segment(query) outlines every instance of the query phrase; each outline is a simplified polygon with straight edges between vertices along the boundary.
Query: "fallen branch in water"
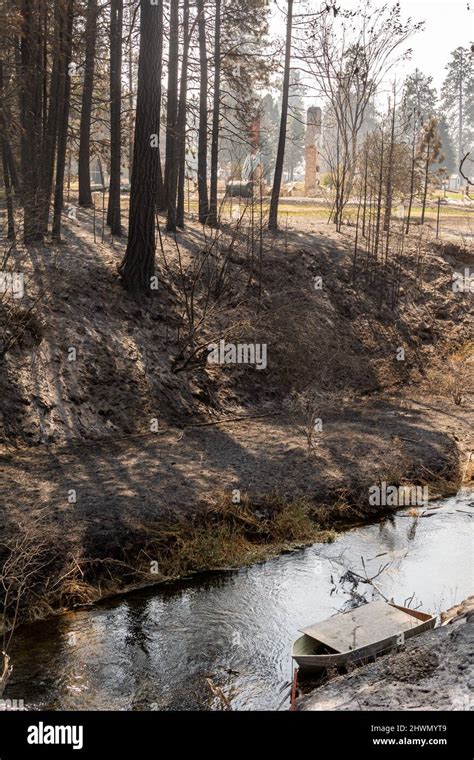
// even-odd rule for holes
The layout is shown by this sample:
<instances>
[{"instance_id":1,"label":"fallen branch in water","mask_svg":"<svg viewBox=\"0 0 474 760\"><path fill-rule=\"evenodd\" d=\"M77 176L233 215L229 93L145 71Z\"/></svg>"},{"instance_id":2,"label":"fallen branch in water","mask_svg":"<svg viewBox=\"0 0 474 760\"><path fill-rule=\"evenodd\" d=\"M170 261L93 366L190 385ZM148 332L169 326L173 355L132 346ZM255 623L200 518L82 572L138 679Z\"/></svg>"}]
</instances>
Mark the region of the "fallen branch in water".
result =
<instances>
[{"instance_id":1,"label":"fallen branch in water","mask_svg":"<svg viewBox=\"0 0 474 760\"><path fill-rule=\"evenodd\" d=\"M368 601L365 596L357 591L359 584L364 584L372 586L380 597L382 597L387 603L389 600L374 581L390 566L390 562L380 565L378 570L374 575L369 576L366 566L364 557L361 555L361 561L365 576L353 570L348 568L341 577L339 582L342 586L346 582L352 583L352 587L349 592L351 597L352 607L356 607L368 603Z\"/></svg>"},{"instance_id":2,"label":"fallen branch in water","mask_svg":"<svg viewBox=\"0 0 474 760\"><path fill-rule=\"evenodd\" d=\"M210 678L206 678L206 682L207 682L214 696L218 698L224 706L224 710L231 711L232 709L229 701L222 691Z\"/></svg>"},{"instance_id":3,"label":"fallen branch in water","mask_svg":"<svg viewBox=\"0 0 474 760\"><path fill-rule=\"evenodd\" d=\"M363 556L361 556L361 560L364 571L366 574L365 579L361 577L363 582L370 583L374 580L386 570L390 566L390 562L385 563L385 565L381 566L376 574L370 577L368 575L367 570L365 565L365 561Z\"/></svg>"}]
</instances>

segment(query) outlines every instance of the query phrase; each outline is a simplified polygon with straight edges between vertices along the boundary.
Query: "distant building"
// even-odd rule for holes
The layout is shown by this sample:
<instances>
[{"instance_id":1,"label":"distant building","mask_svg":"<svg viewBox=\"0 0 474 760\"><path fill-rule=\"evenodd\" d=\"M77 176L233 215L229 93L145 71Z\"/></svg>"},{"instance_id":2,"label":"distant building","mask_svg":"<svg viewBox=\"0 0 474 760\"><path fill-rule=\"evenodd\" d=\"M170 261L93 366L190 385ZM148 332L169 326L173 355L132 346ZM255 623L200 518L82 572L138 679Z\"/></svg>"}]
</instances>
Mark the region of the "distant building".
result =
<instances>
[{"instance_id":1,"label":"distant building","mask_svg":"<svg viewBox=\"0 0 474 760\"><path fill-rule=\"evenodd\" d=\"M458 192L461 187L461 179L458 174L452 173L454 174L450 174L447 180L447 184L446 189L452 192Z\"/></svg>"}]
</instances>

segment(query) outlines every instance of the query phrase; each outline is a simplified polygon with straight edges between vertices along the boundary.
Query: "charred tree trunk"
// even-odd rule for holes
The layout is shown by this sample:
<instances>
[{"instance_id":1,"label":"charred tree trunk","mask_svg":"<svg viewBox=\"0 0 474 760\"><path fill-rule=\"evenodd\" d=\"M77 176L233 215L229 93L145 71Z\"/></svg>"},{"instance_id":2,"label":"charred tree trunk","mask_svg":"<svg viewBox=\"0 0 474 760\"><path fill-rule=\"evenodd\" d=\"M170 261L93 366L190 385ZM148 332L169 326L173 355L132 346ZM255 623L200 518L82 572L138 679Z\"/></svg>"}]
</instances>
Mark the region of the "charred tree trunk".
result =
<instances>
[{"instance_id":1,"label":"charred tree trunk","mask_svg":"<svg viewBox=\"0 0 474 760\"><path fill-rule=\"evenodd\" d=\"M160 99L159 90L160 79L159 48L157 42L160 32L160 8L150 4L149 0L140 0L140 40L133 165L131 183L128 242L125 256L119 268L122 281L125 288L137 294L150 292L155 264L155 210L159 152L152 144L151 137L159 132Z\"/></svg>"},{"instance_id":2,"label":"charred tree trunk","mask_svg":"<svg viewBox=\"0 0 474 760\"><path fill-rule=\"evenodd\" d=\"M213 119L211 149L210 203L208 223L212 226L217 227L218 223L217 191L218 187L218 163L219 141L220 109L220 91L221 69L221 0L216 0L215 13L215 30L214 53L214 86L213 109Z\"/></svg>"},{"instance_id":3,"label":"charred tree trunk","mask_svg":"<svg viewBox=\"0 0 474 760\"><path fill-rule=\"evenodd\" d=\"M197 0L198 24L199 48L200 72L199 117L198 152L198 186L199 208L199 220L202 224L206 224L209 214L209 207L207 181L207 104L208 72L206 38L206 22L205 15L204 0Z\"/></svg>"},{"instance_id":4,"label":"charred tree trunk","mask_svg":"<svg viewBox=\"0 0 474 760\"><path fill-rule=\"evenodd\" d=\"M2 160L3 178L5 193L7 213L7 238L11 240L15 240L15 229L14 222L13 201L8 162L6 128L3 110L0 114L0 128L1 150ZM0 98L3 98L3 62L0 58Z\"/></svg>"},{"instance_id":5,"label":"charred tree trunk","mask_svg":"<svg viewBox=\"0 0 474 760\"><path fill-rule=\"evenodd\" d=\"M121 183L121 84L122 50L123 10L123 0L112 0L111 7L110 36L110 175L107 223L110 227L112 235L120 237L122 233L121 222L120 195Z\"/></svg>"},{"instance_id":6,"label":"charred tree trunk","mask_svg":"<svg viewBox=\"0 0 474 760\"><path fill-rule=\"evenodd\" d=\"M376 218L374 242L374 258L377 260L379 248L382 207L383 185L384 154L384 133L382 128L381 138L379 171Z\"/></svg>"},{"instance_id":7,"label":"charred tree trunk","mask_svg":"<svg viewBox=\"0 0 474 760\"><path fill-rule=\"evenodd\" d=\"M416 113L414 110L413 117L413 127L412 144L411 167L410 186L409 201L406 224L406 234L409 233L414 196L415 186L416 160Z\"/></svg>"},{"instance_id":8,"label":"charred tree trunk","mask_svg":"<svg viewBox=\"0 0 474 760\"><path fill-rule=\"evenodd\" d=\"M19 178L18 171L15 160L12 150L10 142L7 135L5 135L5 145L6 157L8 168L9 175L13 189L19 203L21 203L21 186Z\"/></svg>"},{"instance_id":9,"label":"charred tree trunk","mask_svg":"<svg viewBox=\"0 0 474 760\"><path fill-rule=\"evenodd\" d=\"M282 96L282 109L281 114L279 139L272 192L269 216L269 229L276 231L278 228L278 208L281 189L286 139L289 93L291 55L293 0L288 0L287 11L286 42L284 73Z\"/></svg>"},{"instance_id":10,"label":"charred tree trunk","mask_svg":"<svg viewBox=\"0 0 474 760\"><path fill-rule=\"evenodd\" d=\"M5 139L2 138L1 143L2 164L3 172L3 179L6 199L7 219L7 239L11 240L15 240L15 232L14 217L13 200L10 179L8 168L8 159L6 154Z\"/></svg>"},{"instance_id":11,"label":"charred tree trunk","mask_svg":"<svg viewBox=\"0 0 474 760\"><path fill-rule=\"evenodd\" d=\"M421 225L424 225L425 219L427 199L428 188L429 180L429 170L431 159L431 142L429 139L426 145L426 155L424 171L424 177L423 196L422 200Z\"/></svg>"},{"instance_id":12,"label":"charred tree trunk","mask_svg":"<svg viewBox=\"0 0 474 760\"><path fill-rule=\"evenodd\" d=\"M190 42L189 23L189 0L184 0L183 5L183 52L180 85L178 117L178 179L177 200L176 223L178 227L183 228L184 224L185 182L186 174L186 121L187 99L188 71L189 47Z\"/></svg>"},{"instance_id":13,"label":"charred tree trunk","mask_svg":"<svg viewBox=\"0 0 474 760\"><path fill-rule=\"evenodd\" d=\"M20 178L21 174L21 162L19 167L18 167L7 133L6 136L6 144L8 164L9 177L19 204L23 205L22 187ZM13 51L13 60L12 62L14 69L16 81L21 83L22 79L21 50L21 37L14 35L12 39ZM21 113L22 89L20 84L19 93L20 117L21 124ZM20 163L21 161L21 152L20 154Z\"/></svg>"},{"instance_id":14,"label":"charred tree trunk","mask_svg":"<svg viewBox=\"0 0 474 760\"><path fill-rule=\"evenodd\" d=\"M389 232L392 211L393 199L393 163L395 140L395 120L396 116L395 93L394 91L394 99L391 123L390 144L389 151L387 172L386 191L386 200L384 220L384 230Z\"/></svg>"},{"instance_id":15,"label":"charred tree trunk","mask_svg":"<svg viewBox=\"0 0 474 760\"><path fill-rule=\"evenodd\" d=\"M132 4L129 5L129 35L128 58L128 79L129 93L128 97L129 117L127 121L128 123L128 155L129 183L131 179L133 160L133 120L134 98L133 92L134 88L133 83L133 42L132 27L134 11Z\"/></svg>"},{"instance_id":16,"label":"charred tree trunk","mask_svg":"<svg viewBox=\"0 0 474 760\"><path fill-rule=\"evenodd\" d=\"M61 11L64 15L64 31L60 61L58 120L57 152L52 235L53 239L59 241L61 237L61 222L64 203L64 179L65 171L70 101L70 80L69 65L71 61L72 47L72 35L74 4L74 0L67 0L61 7Z\"/></svg>"},{"instance_id":17,"label":"charred tree trunk","mask_svg":"<svg viewBox=\"0 0 474 760\"><path fill-rule=\"evenodd\" d=\"M157 95L158 95L157 102L158 114L156 134L157 136L157 144L156 151L158 156L157 167L157 184L155 193L157 210L162 211L166 210L166 195L162 169L161 158L160 140L161 118L162 87L163 49L164 28L163 21L163 4L162 0L158 0L157 8L158 18L158 33L156 42L157 48L157 59L156 63L159 75Z\"/></svg>"},{"instance_id":18,"label":"charred tree trunk","mask_svg":"<svg viewBox=\"0 0 474 760\"><path fill-rule=\"evenodd\" d=\"M50 83L49 102L44 139L41 174L42 190L42 215L43 233L47 233L49 220L51 200L53 188L54 169L58 129L58 111L60 103L60 67L62 59L65 34L66 30L66 20L64 10L61 6L61 0L55 0L54 15L54 38L52 52L52 67Z\"/></svg>"},{"instance_id":19,"label":"charred tree trunk","mask_svg":"<svg viewBox=\"0 0 474 760\"><path fill-rule=\"evenodd\" d=\"M42 13L42 49L41 53L42 57L42 65L41 69L42 73L42 133L45 134L46 126L48 97L47 99L48 91L48 14L47 5L46 3L42 4L40 2L39 12Z\"/></svg>"},{"instance_id":20,"label":"charred tree trunk","mask_svg":"<svg viewBox=\"0 0 474 760\"><path fill-rule=\"evenodd\" d=\"M464 98L463 89L464 91L464 67L463 52L461 47L458 90L458 166L461 162L464 154ZM468 70L467 65L465 70ZM472 59L472 52L471 57Z\"/></svg>"},{"instance_id":21,"label":"charred tree trunk","mask_svg":"<svg viewBox=\"0 0 474 760\"><path fill-rule=\"evenodd\" d=\"M368 172L368 142L366 137L364 156L364 174L363 207L362 230L362 235L365 240L366 237L366 208L367 204Z\"/></svg>"},{"instance_id":22,"label":"charred tree trunk","mask_svg":"<svg viewBox=\"0 0 474 760\"><path fill-rule=\"evenodd\" d=\"M90 173L90 141L93 88L95 65L98 8L97 7L97 0L89 0L87 9L86 30L86 44L84 78L81 109L78 171L79 185L79 206L90 208L93 204L92 199Z\"/></svg>"},{"instance_id":23,"label":"charred tree trunk","mask_svg":"<svg viewBox=\"0 0 474 760\"><path fill-rule=\"evenodd\" d=\"M171 0L170 7L170 21L169 44L167 101L166 146L165 169L165 183L167 214L167 223L166 227L168 231L176 231L176 199L178 168L178 68L179 46L179 11L178 0Z\"/></svg>"},{"instance_id":24,"label":"charred tree trunk","mask_svg":"<svg viewBox=\"0 0 474 760\"><path fill-rule=\"evenodd\" d=\"M40 178L41 170L40 162L42 138L42 75L41 66L38 71L38 62L43 60L41 54L41 39L42 31L41 22L36 5L32 0L21 0L21 43L20 47L21 63L20 119L21 125L21 165L23 198L25 207L24 216L24 240L26 244L43 242L44 236L42 221L42 203Z\"/></svg>"}]
</instances>

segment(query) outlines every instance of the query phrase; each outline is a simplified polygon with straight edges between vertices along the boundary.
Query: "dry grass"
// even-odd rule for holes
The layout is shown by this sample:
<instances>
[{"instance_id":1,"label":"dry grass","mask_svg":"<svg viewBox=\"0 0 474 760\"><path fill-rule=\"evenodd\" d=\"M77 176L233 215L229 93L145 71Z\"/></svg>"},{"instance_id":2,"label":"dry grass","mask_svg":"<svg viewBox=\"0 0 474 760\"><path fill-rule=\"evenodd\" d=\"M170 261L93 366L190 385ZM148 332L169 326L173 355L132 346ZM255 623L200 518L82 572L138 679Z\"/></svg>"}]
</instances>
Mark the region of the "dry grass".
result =
<instances>
[{"instance_id":1,"label":"dry grass","mask_svg":"<svg viewBox=\"0 0 474 760\"><path fill-rule=\"evenodd\" d=\"M317 521L314 508L305 500L297 499L287 502L276 494L271 494L255 509L244 496L240 504L233 504L227 496L223 496L207 509L192 520L182 519L166 526L161 525L152 533L144 555L149 563L156 562L159 569L159 575L164 578L174 578L195 572L241 566L262 560L272 555L297 545L334 540L333 531L323 530Z\"/></svg>"},{"instance_id":2,"label":"dry grass","mask_svg":"<svg viewBox=\"0 0 474 760\"><path fill-rule=\"evenodd\" d=\"M4 647L9 643L14 627L21 622L44 618L74 606L88 604L126 589L177 579L199 572L240 567L261 561L283 551L318 541L325 542L334 540L334 531L321 529L317 521L317 512L308 501L298 499L288 502L275 493L255 508L245 496L239 504L233 504L228 495L223 495L207 508L192 517L170 519L151 526L138 526L136 542L147 536L146 546L128 546L127 555L134 554L131 560L118 545L115 555L102 558L67 556L58 562L53 548L45 554L47 540L44 533L45 517L39 522L18 527L18 535L3 546L6 556L0 576L3 593L2 604L5 622ZM31 554L31 547L38 541L36 552L39 561L33 563L27 561Z\"/></svg>"},{"instance_id":3,"label":"dry grass","mask_svg":"<svg viewBox=\"0 0 474 760\"><path fill-rule=\"evenodd\" d=\"M436 396L447 397L457 405L462 406L470 402L474 393L474 344L470 343L465 345L458 351L445 359L440 360L430 368L427 380L431 393Z\"/></svg>"}]
</instances>

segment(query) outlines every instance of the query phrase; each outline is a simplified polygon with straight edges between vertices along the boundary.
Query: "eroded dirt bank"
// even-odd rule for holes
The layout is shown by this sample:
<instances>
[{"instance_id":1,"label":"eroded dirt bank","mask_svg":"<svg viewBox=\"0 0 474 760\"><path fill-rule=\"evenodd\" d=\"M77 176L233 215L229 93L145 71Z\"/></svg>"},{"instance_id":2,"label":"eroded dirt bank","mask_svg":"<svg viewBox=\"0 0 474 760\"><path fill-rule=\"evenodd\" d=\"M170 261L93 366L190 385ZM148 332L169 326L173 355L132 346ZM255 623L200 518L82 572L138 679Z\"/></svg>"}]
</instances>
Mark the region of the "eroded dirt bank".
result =
<instances>
[{"instance_id":1,"label":"eroded dirt bank","mask_svg":"<svg viewBox=\"0 0 474 760\"><path fill-rule=\"evenodd\" d=\"M296 544L331 538L330 529L379 516L392 508L369 505L368 488L376 482L428 484L430 498L454 491L464 472L466 484L472 479L472 463L466 467L472 432L468 418L456 408L435 409L431 404L393 397L365 399L327 414L322 442L310 455L289 422L272 417L170 431L150 436L69 447L29 449L4 457L1 496L8 508L1 512L1 533L17 563L9 572L29 573L29 586L22 590L21 608L28 616L39 617L134 586L144 585L202 570L240 565L258 560ZM241 503L232 501L239 492Z\"/></svg>"},{"instance_id":2,"label":"eroded dirt bank","mask_svg":"<svg viewBox=\"0 0 474 760\"><path fill-rule=\"evenodd\" d=\"M408 641L402 651L386 655L348 674L336 678L298 701L298 710L471 710L473 706L474 672L474 597L471 596L461 604L441 616L446 624Z\"/></svg>"},{"instance_id":3,"label":"eroded dirt bank","mask_svg":"<svg viewBox=\"0 0 474 760\"><path fill-rule=\"evenodd\" d=\"M428 485L432 497L455 491L463 478L472 479L472 467L467 464L472 442L471 392L464 379L472 364L472 328L469 318L469 293L454 293L451 278L473 259L469 248L433 245L409 238L400 263L399 301L392 302L393 286L382 292L377 285L377 271L360 256L354 283L351 230L337 236L327 224L264 239L262 272L244 240L225 229L218 241L219 259L206 253L202 230L194 224L179 239L181 265L173 239L164 238L163 256L158 255L160 291L146 305L139 305L122 290L115 271L125 242L93 243L90 214L81 211L76 225L69 226L64 245L13 251L11 264L25 273L25 298L8 313L7 335L24 328L0 364L0 388L4 394L0 426L3 431L0 527L0 562L11 581L9 600L13 606L20 587L20 614L36 618L131 587L181 576L197 570L234 566L258 560L292 545L331 537L323 531L379 515L387 508L368 504L368 488L376 483ZM262 371L250 366L210 366L206 361L207 344L220 339L261 343L268 347L268 367ZM323 424L308 453L305 437L305 400L309 396ZM186 322L192 287L196 324ZM22 322L42 290L46 290L28 321ZM218 289L216 277L225 262L226 280ZM196 268L206 274L201 282L191 281ZM191 273L184 285L180 267Z\"/></svg>"}]
</instances>

